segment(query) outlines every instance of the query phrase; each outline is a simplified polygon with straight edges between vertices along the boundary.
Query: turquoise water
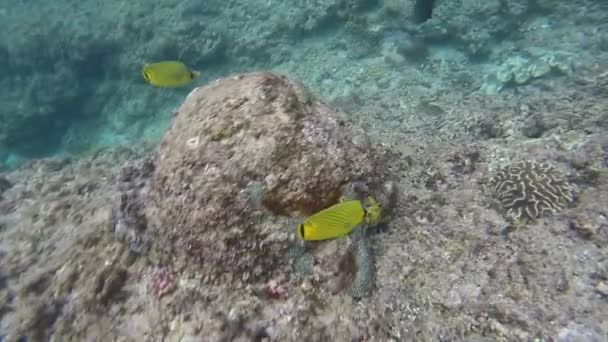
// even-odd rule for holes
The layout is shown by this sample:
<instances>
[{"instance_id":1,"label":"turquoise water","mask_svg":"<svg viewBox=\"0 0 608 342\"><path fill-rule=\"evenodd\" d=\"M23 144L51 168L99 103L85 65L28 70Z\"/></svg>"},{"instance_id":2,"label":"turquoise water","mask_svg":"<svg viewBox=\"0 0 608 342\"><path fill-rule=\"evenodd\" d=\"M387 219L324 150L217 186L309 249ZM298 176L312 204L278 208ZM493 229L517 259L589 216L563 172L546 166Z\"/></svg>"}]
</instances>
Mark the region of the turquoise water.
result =
<instances>
[{"instance_id":1,"label":"turquoise water","mask_svg":"<svg viewBox=\"0 0 608 342\"><path fill-rule=\"evenodd\" d=\"M29 1L5 0L1 3L0 61L4 71L0 76L0 165L4 168L17 166L30 159L56 155L85 153L109 146L136 144L143 141L158 141L173 111L192 88L223 76L239 72L262 69L279 71L299 79L326 100L340 105L346 103L354 113L361 107L349 99L355 97L368 106L381 105L383 96L394 95L413 85L425 85L424 97L454 84L494 96L505 96L520 86L566 76L590 65L608 49L606 34L606 4L602 1L465 1L362 0L292 1L258 0L236 1L122 1L64 0L36 3ZM202 77L183 89L159 89L145 83L139 74L143 63L160 60L179 60L202 72Z\"/></svg>"}]
</instances>

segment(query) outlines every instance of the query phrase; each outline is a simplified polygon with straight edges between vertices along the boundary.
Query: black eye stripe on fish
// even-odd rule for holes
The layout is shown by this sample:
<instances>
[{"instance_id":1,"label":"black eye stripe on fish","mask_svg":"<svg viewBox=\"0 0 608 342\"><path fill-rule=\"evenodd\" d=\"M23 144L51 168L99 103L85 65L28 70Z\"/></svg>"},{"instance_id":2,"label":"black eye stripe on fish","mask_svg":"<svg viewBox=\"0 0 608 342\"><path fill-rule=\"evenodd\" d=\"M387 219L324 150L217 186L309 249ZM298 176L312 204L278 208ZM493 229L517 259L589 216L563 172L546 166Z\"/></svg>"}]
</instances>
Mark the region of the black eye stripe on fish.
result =
<instances>
[{"instance_id":1,"label":"black eye stripe on fish","mask_svg":"<svg viewBox=\"0 0 608 342\"><path fill-rule=\"evenodd\" d=\"M304 225L302 224L301 223L299 227L300 235L303 238L305 238L304 233Z\"/></svg>"}]
</instances>

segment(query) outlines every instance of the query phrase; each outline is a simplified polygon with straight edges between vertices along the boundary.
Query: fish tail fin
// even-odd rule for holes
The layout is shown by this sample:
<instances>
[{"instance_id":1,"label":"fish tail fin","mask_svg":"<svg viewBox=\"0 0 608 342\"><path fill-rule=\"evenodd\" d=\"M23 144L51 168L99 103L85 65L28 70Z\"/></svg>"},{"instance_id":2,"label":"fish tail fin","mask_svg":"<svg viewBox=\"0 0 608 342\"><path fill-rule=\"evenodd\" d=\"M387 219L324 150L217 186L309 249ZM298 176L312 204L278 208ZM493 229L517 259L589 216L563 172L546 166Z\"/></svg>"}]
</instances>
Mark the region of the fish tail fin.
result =
<instances>
[{"instance_id":1,"label":"fish tail fin","mask_svg":"<svg viewBox=\"0 0 608 342\"><path fill-rule=\"evenodd\" d=\"M197 78L201 75L200 71L198 71L194 70L190 72L190 75L192 79Z\"/></svg>"}]
</instances>

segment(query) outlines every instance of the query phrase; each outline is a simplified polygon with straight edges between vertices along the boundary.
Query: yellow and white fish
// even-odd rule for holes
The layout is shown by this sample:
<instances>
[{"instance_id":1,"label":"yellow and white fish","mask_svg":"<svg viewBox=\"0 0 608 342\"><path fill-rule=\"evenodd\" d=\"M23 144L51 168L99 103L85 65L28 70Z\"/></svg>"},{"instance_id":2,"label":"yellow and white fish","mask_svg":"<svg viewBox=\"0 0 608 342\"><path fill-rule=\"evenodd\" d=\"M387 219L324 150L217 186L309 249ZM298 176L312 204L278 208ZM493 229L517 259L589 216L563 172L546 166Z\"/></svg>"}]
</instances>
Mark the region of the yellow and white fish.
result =
<instances>
[{"instance_id":1,"label":"yellow and white fish","mask_svg":"<svg viewBox=\"0 0 608 342\"><path fill-rule=\"evenodd\" d=\"M178 87L182 87L188 85L191 81L200 76L200 72L188 68L184 63L177 61L161 61L163 62L149 63L144 65L141 72L144 79L152 85L159 87L167 87L171 88Z\"/></svg>"},{"instance_id":2,"label":"yellow and white fish","mask_svg":"<svg viewBox=\"0 0 608 342\"><path fill-rule=\"evenodd\" d=\"M340 202L309 217L301 224L297 227L297 235L301 240L310 241L324 240L338 238L348 234L357 226L361 224L370 225L374 225L379 221L381 213L381 209L378 203L373 198L367 197L365 206L358 200L350 200Z\"/></svg>"}]
</instances>

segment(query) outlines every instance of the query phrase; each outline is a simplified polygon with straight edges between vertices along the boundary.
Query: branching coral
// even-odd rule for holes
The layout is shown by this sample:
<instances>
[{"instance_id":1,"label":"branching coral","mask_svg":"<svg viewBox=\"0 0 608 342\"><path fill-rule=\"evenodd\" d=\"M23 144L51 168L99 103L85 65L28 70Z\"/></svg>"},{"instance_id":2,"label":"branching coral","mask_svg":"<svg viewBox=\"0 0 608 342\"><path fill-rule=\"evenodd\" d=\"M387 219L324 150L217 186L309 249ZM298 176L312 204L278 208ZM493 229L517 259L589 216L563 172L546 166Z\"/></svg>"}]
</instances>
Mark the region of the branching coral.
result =
<instances>
[{"instance_id":1,"label":"branching coral","mask_svg":"<svg viewBox=\"0 0 608 342\"><path fill-rule=\"evenodd\" d=\"M557 212L573 201L573 190L561 172L547 163L536 163L529 161L523 161L512 164L497 172L490 180L491 191L494 197L499 200L509 219L516 220L534 219L548 212Z\"/></svg>"}]
</instances>

